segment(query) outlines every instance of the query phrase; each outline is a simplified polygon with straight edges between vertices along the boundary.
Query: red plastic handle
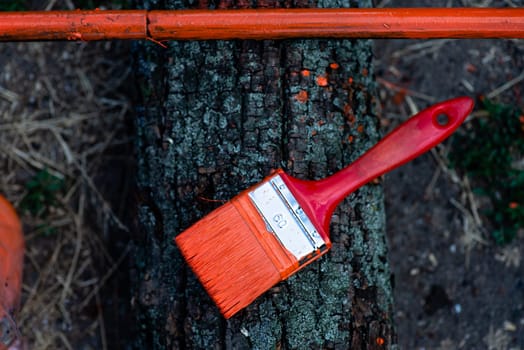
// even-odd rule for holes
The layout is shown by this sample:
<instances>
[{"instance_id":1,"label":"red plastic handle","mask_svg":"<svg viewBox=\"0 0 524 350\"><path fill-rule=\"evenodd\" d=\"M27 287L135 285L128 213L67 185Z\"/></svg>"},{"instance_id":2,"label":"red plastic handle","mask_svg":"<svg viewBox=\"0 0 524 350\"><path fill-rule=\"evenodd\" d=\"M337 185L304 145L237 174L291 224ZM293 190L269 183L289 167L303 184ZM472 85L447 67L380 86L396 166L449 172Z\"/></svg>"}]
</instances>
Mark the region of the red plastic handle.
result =
<instances>
[{"instance_id":1,"label":"red plastic handle","mask_svg":"<svg viewBox=\"0 0 524 350\"><path fill-rule=\"evenodd\" d=\"M422 111L405 122L389 134L362 156L346 168L325 179L317 181L307 181L291 178L286 181L299 201L303 206L307 214L312 215L325 231L326 235L329 231L329 225L332 213L341 200L360 187L379 176L413 159L437 145L453 133L469 114L473 108L474 102L470 97L459 97L432 106Z\"/></svg>"}]
</instances>

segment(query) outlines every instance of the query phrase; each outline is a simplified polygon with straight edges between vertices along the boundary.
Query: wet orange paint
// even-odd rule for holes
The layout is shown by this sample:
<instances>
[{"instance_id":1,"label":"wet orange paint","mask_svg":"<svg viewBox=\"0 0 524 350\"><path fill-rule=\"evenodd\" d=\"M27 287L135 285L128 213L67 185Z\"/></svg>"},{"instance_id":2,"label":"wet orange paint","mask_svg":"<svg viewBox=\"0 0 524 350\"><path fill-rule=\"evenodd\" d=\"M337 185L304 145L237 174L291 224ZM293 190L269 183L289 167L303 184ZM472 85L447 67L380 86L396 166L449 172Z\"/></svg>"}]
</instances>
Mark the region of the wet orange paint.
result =
<instances>
[{"instance_id":1,"label":"wet orange paint","mask_svg":"<svg viewBox=\"0 0 524 350\"><path fill-rule=\"evenodd\" d=\"M355 120L354 113L352 108L351 105L347 104L345 104L343 108L343 112L346 117L350 123L353 123Z\"/></svg>"},{"instance_id":2,"label":"wet orange paint","mask_svg":"<svg viewBox=\"0 0 524 350\"><path fill-rule=\"evenodd\" d=\"M476 72L479 69L476 66L470 63L466 63L465 68L467 72L472 73Z\"/></svg>"},{"instance_id":3,"label":"wet orange paint","mask_svg":"<svg viewBox=\"0 0 524 350\"><path fill-rule=\"evenodd\" d=\"M318 37L363 38L450 38L524 37L524 9L516 8L498 9L486 8L381 8L379 9L268 9L214 10L156 11L149 12L149 31L154 38L169 39L272 39Z\"/></svg>"},{"instance_id":4,"label":"wet orange paint","mask_svg":"<svg viewBox=\"0 0 524 350\"><path fill-rule=\"evenodd\" d=\"M0 349L14 345L18 336L18 331L13 319L19 309L20 303L23 270L24 246L24 241L21 224L15 211L9 202L0 195L0 326L7 327L7 329L0 327Z\"/></svg>"},{"instance_id":5,"label":"wet orange paint","mask_svg":"<svg viewBox=\"0 0 524 350\"><path fill-rule=\"evenodd\" d=\"M298 38L455 38L524 38L524 8L389 8L367 9L240 9L218 10L170 10L158 11L136 10L50 11L16 12L0 12L0 41L57 40L151 39L160 42L168 40L275 39Z\"/></svg>"},{"instance_id":6,"label":"wet orange paint","mask_svg":"<svg viewBox=\"0 0 524 350\"><path fill-rule=\"evenodd\" d=\"M146 40L150 41L162 47L163 48L167 48L167 45L164 43L167 42L167 40L163 40L161 41L153 39L155 38L147 37Z\"/></svg>"},{"instance_id":7,"label":"wet orange paint","mask_svg":"<svg viewBox=\"0 0 524 350\"><path fill-rule=\"evenodd\" d=\"M304 90L302 90L302 91L295 95L295 99L300 102L303 103L307 102L308 98L308 92Z\"/></svg>"},{"instance_id":8,"label":"wet orange paint","mask_svg":"<svg viewBox=\"0 0 524 350\"><path fill-rule=\"evenodd\" d=\"M377 337L376 340L376 344L380 346L384 345L385 343L385 342L384 338L380 337Z\"/></svg>"},{"instance_id":9,"label":"wet orange paint","mask_svg":"<svg viewBox=\"0 0 524 350\"><path fill-rule=\"evenodd\" d=\"M316 81L317 85L322 87L326 87L328 85L328 81L327 77L323 76L317 76Z\"/></svg>"},{"instance_id":10,"label":"wet orange paint","mask_svg":"<svg viewBox=\"0 0 524 350\"><path fill-rule=\"evenodd\" d=\"M383 181L383 177L378 177L376 178L369 183L377 185L379 184Z\"/></svg>"},{"instance_id":11,"label":"wet orange paint","mask_svg":"<svg viewBox=\"0 0 524 350\"><path fill-rule=\"evenodd\" d=\"M8 12L0 13L0 41L60 40L82 40L87 41L113 39L144 39L148 38L147 29L147 11L143 10L101 11L103 10L83 11L48 11Z\"/></svg>"},{"instance_id":12,"label":"wet orange paint","mask_svg":"<svg viewBox=\"0 0 524 350\"><path fill-rule=\"evenodd\" d=\"M407 93L407 89L403 88L402 88L394 94L392 100L395 105L400 105L404 103Z\"/></svg>"}]
</instances>

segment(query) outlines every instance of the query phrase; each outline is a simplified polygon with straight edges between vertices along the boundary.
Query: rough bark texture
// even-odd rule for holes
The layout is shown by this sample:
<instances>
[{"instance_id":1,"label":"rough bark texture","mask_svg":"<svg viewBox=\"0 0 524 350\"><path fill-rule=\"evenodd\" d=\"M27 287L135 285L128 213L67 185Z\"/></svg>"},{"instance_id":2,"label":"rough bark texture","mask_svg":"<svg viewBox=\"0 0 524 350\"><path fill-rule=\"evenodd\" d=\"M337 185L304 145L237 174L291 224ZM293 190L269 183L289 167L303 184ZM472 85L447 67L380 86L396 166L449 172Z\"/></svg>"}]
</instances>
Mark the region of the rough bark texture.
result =
<instances>
[{"instance_id":1,"label":"rough bark texture","mask_svg":"<svg viewBox=\"0 0 524 350\"><path fill-rule=\"evenodd\" d=\"M139 198L138 217L140 232L136 237L133 304L139 328L136 347L146 349L373 349L394 348L396 343L392 320L392 300L389 269L386 257L383 194L380 185L369 185L350 196L337 210L332 220L331 233L333 244L331 252L296 275L274 287L246 309L228 321L224 320L173 244L173 237L229 198L258 182L274 168L282 167L299 178L317 179L332 173L348 164L378 140L377 119L373 112L372 46L366 41L329 40L299 40L295 41L247 41L169 42L166 50L150 42L137 46L138 70L144 103L137 116L137 145L139 161ZM186 2L177 0L159 4L153 1L143 4L146 8L227 7L254 6L248 0L235 2ZM318 1L257 3L257 6L305 7L310 6L330 7L369 6L370 1Z\"/></svg>"}]
</instances>

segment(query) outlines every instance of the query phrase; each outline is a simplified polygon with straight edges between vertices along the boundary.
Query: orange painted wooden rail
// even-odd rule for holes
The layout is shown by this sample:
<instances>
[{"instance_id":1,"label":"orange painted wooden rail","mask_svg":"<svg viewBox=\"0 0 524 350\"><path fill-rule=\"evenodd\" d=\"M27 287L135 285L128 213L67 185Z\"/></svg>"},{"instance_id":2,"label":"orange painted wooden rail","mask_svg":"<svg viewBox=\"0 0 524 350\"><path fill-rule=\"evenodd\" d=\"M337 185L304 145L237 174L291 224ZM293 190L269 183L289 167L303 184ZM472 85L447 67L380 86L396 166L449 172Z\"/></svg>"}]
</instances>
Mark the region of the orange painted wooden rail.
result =
<instances>
[{"instance_id":1,"label":"orange painted wooden rail","mask_svg":"<svg viewBox=\"0 0 524 350\"><path fill-rule=\"evenodd\" d=\"M253 9L231 10L182 10L166 11L128 10L57 11L37 12L0 12L0 41L67 40L148 39L153 41L174 40L266 39L309 38L416 38L420 39L439 38L524 38L524 9L518 8L384 8L380 9Z\"/></svg>"}]
</instances>

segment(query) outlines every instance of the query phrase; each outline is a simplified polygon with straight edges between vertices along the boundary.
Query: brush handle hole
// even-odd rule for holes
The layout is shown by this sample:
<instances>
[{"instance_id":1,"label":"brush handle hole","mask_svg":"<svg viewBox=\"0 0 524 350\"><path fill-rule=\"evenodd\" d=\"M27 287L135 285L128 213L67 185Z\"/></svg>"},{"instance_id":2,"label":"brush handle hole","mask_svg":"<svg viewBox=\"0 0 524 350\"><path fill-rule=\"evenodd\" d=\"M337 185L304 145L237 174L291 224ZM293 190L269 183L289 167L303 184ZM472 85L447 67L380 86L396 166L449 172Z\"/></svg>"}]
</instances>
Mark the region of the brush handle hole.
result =
<instances>
[{"instance_id":1,"label":"brush handle hole","mask_svg":"<svg viewBox=\"0 0 524 350\"><path fill-rule=\"evenodd\" d=\"M434 119L435 122L438 126L443 127L447 126L450 122L450 118L447 114L443 113L440 113L436 115Z\"/></svg>"}]
</instances>

